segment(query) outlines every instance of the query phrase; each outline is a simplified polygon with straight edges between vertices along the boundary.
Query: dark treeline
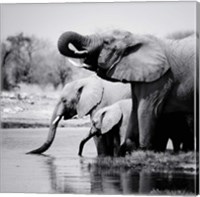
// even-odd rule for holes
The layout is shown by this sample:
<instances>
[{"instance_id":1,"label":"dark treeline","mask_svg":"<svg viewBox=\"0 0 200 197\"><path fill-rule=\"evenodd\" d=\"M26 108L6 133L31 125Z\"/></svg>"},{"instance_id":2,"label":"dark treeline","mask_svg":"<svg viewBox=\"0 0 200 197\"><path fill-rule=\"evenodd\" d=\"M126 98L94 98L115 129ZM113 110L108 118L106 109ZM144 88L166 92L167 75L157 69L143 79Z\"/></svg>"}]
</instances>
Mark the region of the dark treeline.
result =
<instances>
[{"instance_id":1,"label":"dark treeline","mask_svg":"<svg viewBox=\"0 0 200 197\"><path fill-rule=\"evenodd\" d=\"M21 83L33 84L37 84L41 86L52 84L56 89L60 84L63 85L67 82L73 80L74 76L82 74L84 75L88 75L88 73L82 70L77 71L77 68L73 67L67 59L59 54L56 47L53 47L49 41L39 39L33 36L26 36L22 33L16 35L7 37L5 41L2 42L1 51L1 68L2 90L11 90L16 87Z\"/></svg>"}]
</instances>

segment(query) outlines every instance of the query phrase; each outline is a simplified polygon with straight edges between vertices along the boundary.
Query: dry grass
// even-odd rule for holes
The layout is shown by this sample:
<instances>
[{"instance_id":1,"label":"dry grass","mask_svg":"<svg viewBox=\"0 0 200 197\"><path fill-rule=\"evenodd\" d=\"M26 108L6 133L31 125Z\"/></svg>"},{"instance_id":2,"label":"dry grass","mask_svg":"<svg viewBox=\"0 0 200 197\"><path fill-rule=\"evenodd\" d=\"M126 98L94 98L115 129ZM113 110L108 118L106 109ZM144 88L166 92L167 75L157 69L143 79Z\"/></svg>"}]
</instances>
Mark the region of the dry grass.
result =
<instances>
[{"instance_id":1,"label":"dry grass","mask_svg":"<svg viewBox=\"0 0 200 197\"><path fill-rule=\"evenodd\" d=\"M194 196L194 193L184 190L160 190L157 189L153 190L149 193L152 195L165 195L172 196L177 195L181 196L179 195L184 196L182 195L186 196L184 195L190 196Z\"/></svg>"},{"instance_id":2,"label":"dry grass","mask_svg":"<svg viewBox=\"0 0 200 197\"><path fill-rule=\"evenodd\" d=\"M97 158L97 160L92 163L90 163L90 167L107 168L107 169L112 168L119 168L130 169L132 168L140 170L141 169L146 169L152 171L160 171L164 172L165 171L169 172L170 170L175 171L185 171L195 173L197 169L196 158L196 156L194 152L190 152L186 153L181 152L177 154L173 154L172 152L168 151L164 153L156 153L152 151L136 151L131 154L132 155L127 156L124 158L113 158L109 157L101 158Z\"/></svg>"}]
</instances>

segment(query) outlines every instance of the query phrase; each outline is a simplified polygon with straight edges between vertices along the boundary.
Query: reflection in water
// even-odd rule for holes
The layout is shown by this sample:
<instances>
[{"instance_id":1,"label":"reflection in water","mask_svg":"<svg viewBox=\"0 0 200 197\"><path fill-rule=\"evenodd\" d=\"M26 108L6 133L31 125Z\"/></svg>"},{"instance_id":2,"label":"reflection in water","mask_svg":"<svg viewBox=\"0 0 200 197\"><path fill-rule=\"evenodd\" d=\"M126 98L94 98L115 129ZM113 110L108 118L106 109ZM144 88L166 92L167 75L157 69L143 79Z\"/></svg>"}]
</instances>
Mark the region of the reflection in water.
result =
<instances>
[{"instance_id":1,"label":"reflection in water","mask_svg":"<svg viewBox=\"0 0 200 197\"><path fill-rule=\"evenodd\" d=\"M92 184L91 191L93 193L111 193L134 194L132 193L147 194L154 190L182 190L190 192L194 192L194 175L189 175L172 173L168 174L162 173L153 173L143 170L139 171L139 172L132 169L130 170L101 170L97 169L90 170L91 174L91 180Z\"/></svg>"},{"instance_id":2,"label":"reflection in water","mask_svg":"<svg viewBox=\"0 0 200 197\"><path fill-rule=\"evenodd\" d=\"M155 172L151 173L145 170L139 171L134 170L112 169L107 170L99 168L97 165L89 165L95 162L96 151L92 140L86 145L84 154L88 157L81 158L77 156L78 148L77 142L79 142L89 130L87 129L68 128L68 132L64 129L59 129L54 143L47 153L49 155L26 155L25 152L32 149L43 142L45 136L47 135L48 129L23 129L3 130L1 156L1 192L19 192L23 193L27 192L42 193L40 192L57 193L102 194L147 194L155 190L177 190L194 193L195 180L195 176L191 174L177 173L161 173Z\"/></svg>"},{"instance_id":3,"label":"reflection in water","mask_svg":"<svg viewBox=\"0 0 200 197\"><path fill-rule=\"evenodd\" d=\"M151 172L144 170L139 171L132 170L118 169L112 170L114 169L102 169L94 165L91 168L89 164L91 159L87 158L83 159L82 157L80 160L80 166L79 166L83 176L78 177L74 176L69 176L68 169L67 159L63 162L56 162L56 158L49 157L46 163L49 169L52 190L59 193L82 193L105 194L148 194L155 190L170 190L174 191L178 190L191 193L195 193L194 188L195 183L194 179L194 175L190 174L178 173L165 173ZM86 179L84 181L84 175Z\"/></svg>"}]
</instances>

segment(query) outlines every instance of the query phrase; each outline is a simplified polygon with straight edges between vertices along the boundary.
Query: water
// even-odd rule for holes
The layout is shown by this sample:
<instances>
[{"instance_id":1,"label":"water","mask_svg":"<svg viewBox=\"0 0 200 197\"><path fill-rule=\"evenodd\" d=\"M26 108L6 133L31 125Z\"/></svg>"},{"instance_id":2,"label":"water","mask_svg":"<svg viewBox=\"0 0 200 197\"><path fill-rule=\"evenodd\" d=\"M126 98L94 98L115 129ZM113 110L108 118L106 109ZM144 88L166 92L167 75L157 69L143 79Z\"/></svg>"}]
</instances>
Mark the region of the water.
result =
<instances>
[{"instance_id":1,"label":"water","mask_svg":"<svg viewBox=\"0 0 200 197\"><path fill-rule=\"evenodd\" d=\"M53 144L49 150L43 155L26 155L25 153L41 145L46 138L48 129L1 129L1 192L20 192L24 193L28 192L35 193L55 193L108 194L131 194L136 193L143 194L147 194L155 190L179 190L194 193L194 175L190 174L170 173L151 173L144 170L139 172L132 170L104 170L93 167L91 169L88 164L94 161L96 156L96 149L92 140L86 144L83 154L85 157L81 158L77 155L78 151L78 142L85 136L88 131L88 128L67 128L63 129L59 129Z\"/></svg>"}]
</instances>

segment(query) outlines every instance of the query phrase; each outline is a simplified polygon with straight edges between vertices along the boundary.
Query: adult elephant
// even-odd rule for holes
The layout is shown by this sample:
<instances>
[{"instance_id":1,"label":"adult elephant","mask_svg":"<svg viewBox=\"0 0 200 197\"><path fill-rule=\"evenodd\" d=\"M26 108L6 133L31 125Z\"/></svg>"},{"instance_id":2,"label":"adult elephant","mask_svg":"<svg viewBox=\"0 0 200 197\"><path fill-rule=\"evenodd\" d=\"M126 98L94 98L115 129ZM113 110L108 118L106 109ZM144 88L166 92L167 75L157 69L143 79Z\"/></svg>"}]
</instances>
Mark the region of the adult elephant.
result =
<instances>
[{"instance_id":1,"label":"adult elephant","mask_svg":"<svg viewBox=\"0 0 200 197\"><path fill-rule=\"evenodd\" d=\"M115 83L103 80L95 75L90 77L74 81L66 84L62 91L61 95L54 110L51 120L50 125L48 136L44 144L40 147L28 153L39 154L45 152L51 145L54 139L59 121L64 117L65 120L70 119L77 114L80 118L88 114L92 118L95 112L101 108L106 107L104 106L110 105L122 99L127 98L131 98L131 89L129 84ZM97 149L98 155L107 155L109 151L107 147L107 143L109 136L102 137L95 137L95 142Z\"/></svg>"},{"instance_id":2,"label":"adult elephant","mask_svg":"<svg viewBox=\"0 0 200 197\"><path fill-rule=\"evenodd\" d=\"M139 146L143 149L151 149L157 120L162 113L180 112L193 113L194 105L194 79L196 54L195 53L195 34L187 35L185 38L176 40L170 39L160 39L151 35L139 35L124 31L115 30L101 35L82 36L74 32L66 32L62 34L58 41L58 49L62 55L75 58L82 58L87 65L87 68L96 72L101 77L109 80L127 82L131 83L132 91L132 96L133 106L126 139L122 149L122 156L126 147L126 141L133 140L136 146ZM71 43L76 48L69 47Z\"/></svg>"}]
</instances>

